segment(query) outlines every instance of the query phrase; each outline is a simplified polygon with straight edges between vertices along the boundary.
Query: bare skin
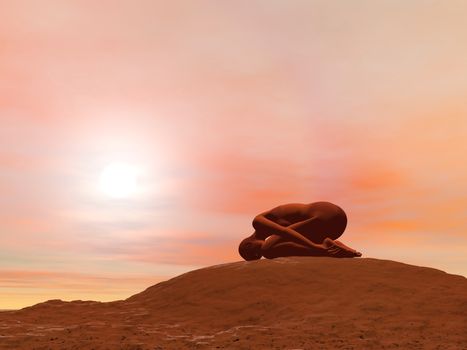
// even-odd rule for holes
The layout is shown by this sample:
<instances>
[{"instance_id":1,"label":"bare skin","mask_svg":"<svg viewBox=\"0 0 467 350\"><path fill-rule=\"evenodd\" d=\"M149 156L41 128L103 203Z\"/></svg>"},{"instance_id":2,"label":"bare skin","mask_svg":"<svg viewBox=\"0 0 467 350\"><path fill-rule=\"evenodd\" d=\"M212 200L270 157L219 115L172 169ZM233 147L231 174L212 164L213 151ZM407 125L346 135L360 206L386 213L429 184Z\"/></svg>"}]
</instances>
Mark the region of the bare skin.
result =
<instances>
[{"instance_id":1,"label":"bare skin","mask_svg":"<svg viewBox=\"0 0 467 350\"><path fill-rule=\"evenodd\" d=\"M250 238L261 243L261 255L269 259L282 256L311 256L350 257L358 257L362 254L340 242L336 239L341 236L347 226L347 218L344 211L340 207L328 202L316 202L311 204L292 203L279 206L256 216L253 221L254 232Z\"/></svg>"}]
</instances>

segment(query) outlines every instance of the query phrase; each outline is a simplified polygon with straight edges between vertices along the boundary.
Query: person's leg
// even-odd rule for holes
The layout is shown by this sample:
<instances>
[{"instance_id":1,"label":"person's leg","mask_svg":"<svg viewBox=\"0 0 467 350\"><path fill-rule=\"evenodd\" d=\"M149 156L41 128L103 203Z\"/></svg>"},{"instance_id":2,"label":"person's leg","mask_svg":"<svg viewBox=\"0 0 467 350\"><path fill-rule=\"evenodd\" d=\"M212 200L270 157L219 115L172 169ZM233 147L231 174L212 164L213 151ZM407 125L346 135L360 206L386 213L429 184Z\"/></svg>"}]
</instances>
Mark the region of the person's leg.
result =
<instances>
[{"instance_id":1,"label":"person's leg","mask_svg":"<svg viewBox=\"0 0 467 350\"><path fill-rule=\"evenodd\" d=\"M279 257L296 256L327 256L326 252L321 249L314 249L310 247L305 246L298 243L288 241L282 242L269 246L262 250L262 254L266 259L271 259Z\"/></svg>"},{"instance_id":2,"label":"person's leg","mask_svg":"<svg viewBox=\"0 0 467 350\"><path fill-rule=\"evenodd\" d=\"M325 249L316 249L293 242L283 242L277 243L262 250L262 254L266 259L271 259L279 257L296 256L324 256L340 258L348 258L361 256L361 253L355 251L342 248L332 240L327 237L322 244Z\"/></svg>"},{"instance_id":3,"label":"person's leg","mask_svg":"<svg viewBox=\"0 0 467 350\"><path fill-rule=\"evenodd\" d=\"M347 219L345 213L322 213L311 218L300 222L295 223L289 226L288 227L300 233L312 241L320 244L327 238L334 240L342 235L347 225Z\"/></svg>"},{"instance_id":4,"label":"person's leg","mask_svg":"<svg viewBox=\"0 0 467 350\"><path fill-rule=\"evenodd\" d=\"M279 235L273 235L264 242L261 250L262 254L265 258L270 259L289 256L325 256L341 258L354 257L360 257L362 254L346 246L340 242L327 238L323 241L322 245L324 249L316 249L295 242L287 241Z\"/></svg>"},{"instance_id":5,"label":"person's leg","mask_svg":"<svg viewBox=\"0 0 467 350\"><path fill-rule=\"evenodd\" d=\"M318 256L349 257L360 256L362 254L335 239L341 236L345 229L347 224L347 219L345 214L342 209L336 210L331 210L325 211L307 220L290 225L288 227L300 233L315 243L322 245L324 249L314 249L292 240L288 240L278 235L271 235L263 244L262 251L264 257L293 256Z\"/></svg>"},{"instance_id":6,"label":"person's leg","mask_svg":"<svg viewBox=\"0 0 467 350\"><path fill-rule=\"evenodd\" d=\"M333 239L337 234L333 233L333 229L332 225L329 225L328 222L317 216L318 217L313 217L304 221L298 222L288 226L290 228L300 233L307 238L313 242L318 244L322 244L325 238L329 238ZM302 242L296 242L300 244Z\"/></svg>"}]
</instances>

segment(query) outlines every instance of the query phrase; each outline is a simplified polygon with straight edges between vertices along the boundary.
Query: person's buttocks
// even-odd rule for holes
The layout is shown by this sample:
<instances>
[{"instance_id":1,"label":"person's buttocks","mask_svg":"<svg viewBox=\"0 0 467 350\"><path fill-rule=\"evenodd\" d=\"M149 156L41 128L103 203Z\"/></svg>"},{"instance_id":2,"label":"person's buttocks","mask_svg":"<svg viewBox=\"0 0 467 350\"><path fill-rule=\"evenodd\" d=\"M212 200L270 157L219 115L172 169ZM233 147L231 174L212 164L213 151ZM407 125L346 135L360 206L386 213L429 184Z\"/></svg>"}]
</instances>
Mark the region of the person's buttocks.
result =
<instances>
[{"instance_id":1,"label":"person's buttocks","mask_svg":"<svg viewBox=\"0 0 467 350\"><path fill-rule=\"evenodd\" d=\"M335 240L342 235L347 225L347 217L343 209L333 203L325 202L315 202L310 204L294 203L281 205L256 216L253 221L254 233L240 243L239 250L240 255L246 260L254 260L262 257L271 258L282 256L300 255L317 256L348 257L361 256L360 253L338 241Z\"/></svg>"}]
</instances>

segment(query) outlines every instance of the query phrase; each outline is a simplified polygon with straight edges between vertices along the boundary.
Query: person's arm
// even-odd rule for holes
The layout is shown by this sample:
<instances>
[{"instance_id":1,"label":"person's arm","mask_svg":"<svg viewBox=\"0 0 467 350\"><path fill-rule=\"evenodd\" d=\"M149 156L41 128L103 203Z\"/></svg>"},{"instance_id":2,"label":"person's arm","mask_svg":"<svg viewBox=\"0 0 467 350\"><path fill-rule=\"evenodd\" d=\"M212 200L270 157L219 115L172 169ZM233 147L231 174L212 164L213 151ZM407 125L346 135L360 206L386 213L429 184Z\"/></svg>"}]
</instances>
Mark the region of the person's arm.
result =
<instances>
[{"instance_id":1,"label":"person's arm","mask_svg":"<svg viewBox=\"0 0 467 350\"><path fill-rule=\"evenodd\" d=\"M313 248L318 248L325 249L322 245L315 243L308 239L298 232L293 229L295 224L291 225L287 227L282 226L271 220L265 217L264 214L259 214L254 218L253 223L253 227L257 230L264 230L270 232L271 234L275 234L285 238L289 240L294 240L300 242L300 243ZM312 218L306 220L312 220ZM297 227L299 223L296 223Z\"/></svg>"}]
</instances>

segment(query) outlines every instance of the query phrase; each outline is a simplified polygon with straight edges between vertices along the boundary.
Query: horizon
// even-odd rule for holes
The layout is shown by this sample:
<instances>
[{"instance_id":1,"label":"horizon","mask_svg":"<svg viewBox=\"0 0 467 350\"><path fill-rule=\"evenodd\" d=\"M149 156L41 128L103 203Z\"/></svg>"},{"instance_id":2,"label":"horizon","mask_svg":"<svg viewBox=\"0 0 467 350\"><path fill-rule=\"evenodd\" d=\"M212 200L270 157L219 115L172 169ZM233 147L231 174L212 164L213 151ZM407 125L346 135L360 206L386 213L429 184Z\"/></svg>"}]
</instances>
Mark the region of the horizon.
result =
<instances>
[{"instance_id":1,"label":"horizon","mask_svg":"<svg viewBox=\"0 0 467 350\"><path fill-rule=\"evenodd\" d=\"M236 249L241 240L253 233L252 220L257 214L286 203L332 202L343 208L349 220L341 240L369 257L434 268L467 277L467 168L461 163L467 149L467 107L464 100L467 89L467 3L446 4L422 1L405 2L329 1L297 2L275 1L199 2L123 1L117 5L45 0L40 4L24 0L0 3L0 75L0 113L2 124L0 131L0 309L18 309L51 299L108 301L124 299L152 285L194 269L241 260Z\"/></svg>"}]
</instances>

